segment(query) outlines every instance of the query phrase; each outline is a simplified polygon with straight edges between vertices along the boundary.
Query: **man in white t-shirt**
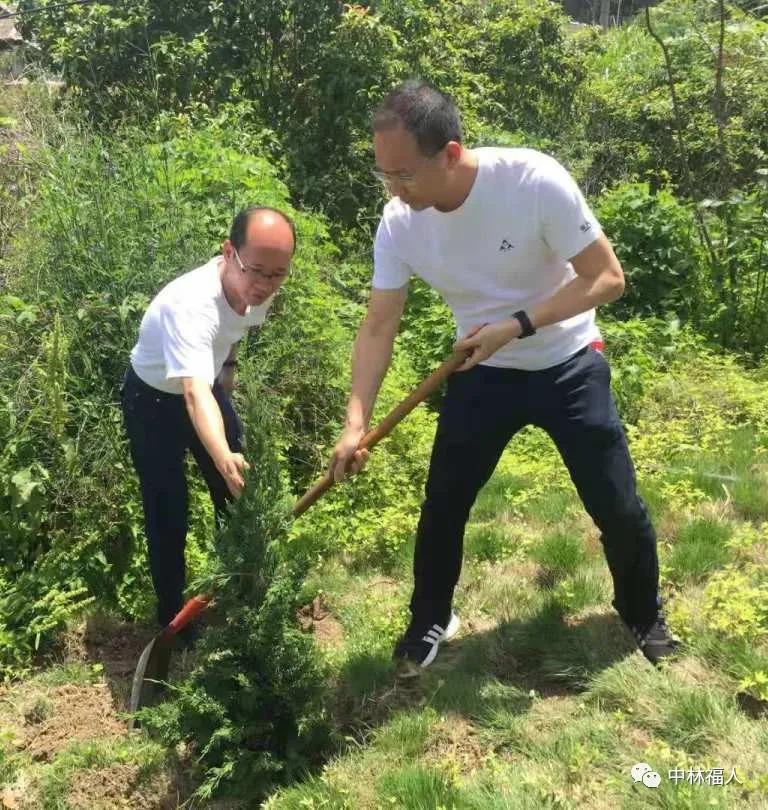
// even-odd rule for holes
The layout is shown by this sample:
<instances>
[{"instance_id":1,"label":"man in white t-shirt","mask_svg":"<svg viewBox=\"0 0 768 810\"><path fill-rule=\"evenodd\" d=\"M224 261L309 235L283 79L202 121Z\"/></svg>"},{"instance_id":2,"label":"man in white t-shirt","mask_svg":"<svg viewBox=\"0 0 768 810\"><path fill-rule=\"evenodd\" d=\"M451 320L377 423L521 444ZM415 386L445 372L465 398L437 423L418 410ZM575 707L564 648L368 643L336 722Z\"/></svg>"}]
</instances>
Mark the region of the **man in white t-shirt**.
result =
<instances>
[{"instance_id":1,"label":"man in white t-shirt","mask_svg":"<svg viewBox=\"0 0 768 810\"><path fill-rule=\"evenodd\" d=\"M139 338L130 355L130 363L121 392L123 412L132 458L140 480L151 573L158 600L157 620L165 626L181 608L185 578L184 548L187 530L188 493L184 467L186 451L191 450L208 487L220 522L228 500L240 494L248 466L241 453L242 427L229 399L234 385L236 345L250 328L262 324L276 293L287 277L296 242L294 225L282 211L254 205L240 212L234 219L229 238L223 242L222 255L168 283L152 300L141 322Z\"/></svg>"},{"instance_id":2,"label":"man in white t-shirt","mask_svg":"<svg viewBox=\"0 0 768 810\"><path fill-rule=\"evenodd\" d=\"M384 210L375 240L373 284L367 314L356 339L345 430L335 449L333 468L337 481L361 468L369 454L356 449L366 430L382 378L387 371L411 276L416 274L441 293L457 320L458 348L468 351L468 360L448 382L438 424L416 541L410 626L394 651L401 677L411 677L434 660L440 642L451 638L459 627L451 602L461 567L464 528L477 493L491 475L508 441L527 423L546 429L556 444L587 511L598 525L614 585L614 607L632 630L643 653L654 663L675 650L659 607L656 535L636 489L634 469L610 389L610 370L600 351L600 334L595 323L595 307L618 298L625 288L622 269L598 222L568 172L551 157L531 149L463 148L459 113L449 97L415 79L393 90L373 117L376 173L393 196Z\"/></svg>"}]
</instances>

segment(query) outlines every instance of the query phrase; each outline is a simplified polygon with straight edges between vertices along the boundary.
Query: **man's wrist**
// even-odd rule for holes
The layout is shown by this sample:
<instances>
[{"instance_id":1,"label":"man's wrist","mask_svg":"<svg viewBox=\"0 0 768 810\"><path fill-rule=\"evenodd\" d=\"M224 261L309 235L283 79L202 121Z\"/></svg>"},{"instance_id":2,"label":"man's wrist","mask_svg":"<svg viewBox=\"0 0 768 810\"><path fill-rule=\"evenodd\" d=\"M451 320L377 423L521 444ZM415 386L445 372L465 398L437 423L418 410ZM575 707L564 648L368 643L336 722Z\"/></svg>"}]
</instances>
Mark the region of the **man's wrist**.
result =
<instances>
[{"instance_id":1,"label":"man's wrist","mask_svg":"<svg viewBox=\"0 0 768 810\"><path fill-rule=\"evenodd\" d=\"M225 449L224 447L218 449L212 457L215 467L221 472L223 468L232 456L232 452L228 445Z\"/></svg>"},{"instance_id":2,"label":"man's wrist","mask_svg":"<svg viewBox=\"0 0 768 810\"><path fill-rule=\"evenodd\" d=\"M521 333L522 329L520 322L514 317L513 317L508 320L510 336L509 341L519 338Z\"/></svg>"}]
</instances>

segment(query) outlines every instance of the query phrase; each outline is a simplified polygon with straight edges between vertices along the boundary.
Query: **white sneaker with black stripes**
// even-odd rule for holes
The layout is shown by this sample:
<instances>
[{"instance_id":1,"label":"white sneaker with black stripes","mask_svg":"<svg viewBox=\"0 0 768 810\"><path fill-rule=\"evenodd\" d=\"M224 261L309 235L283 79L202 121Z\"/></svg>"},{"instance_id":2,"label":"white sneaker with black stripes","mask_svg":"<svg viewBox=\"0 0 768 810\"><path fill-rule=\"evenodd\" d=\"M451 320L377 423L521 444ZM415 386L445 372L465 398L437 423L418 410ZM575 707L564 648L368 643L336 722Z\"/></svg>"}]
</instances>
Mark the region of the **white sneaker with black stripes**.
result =
<instances>
[{"instance_id":1,"label":"white sneaker with black stripes","mask_svg":"<svg viewBox=\"0 0 768 810\"><path fill-rule=\"evenodd\" d=\"M446 627L436 623L429 624L412 620L408 629L395 648L393 657L397 663L397 678L404 679L417 677L423 669L429 666L436 658L440 643L451 640L457 633L460 627L460 621L457 615L452 612Z\"/></svg>"}]
</instances>

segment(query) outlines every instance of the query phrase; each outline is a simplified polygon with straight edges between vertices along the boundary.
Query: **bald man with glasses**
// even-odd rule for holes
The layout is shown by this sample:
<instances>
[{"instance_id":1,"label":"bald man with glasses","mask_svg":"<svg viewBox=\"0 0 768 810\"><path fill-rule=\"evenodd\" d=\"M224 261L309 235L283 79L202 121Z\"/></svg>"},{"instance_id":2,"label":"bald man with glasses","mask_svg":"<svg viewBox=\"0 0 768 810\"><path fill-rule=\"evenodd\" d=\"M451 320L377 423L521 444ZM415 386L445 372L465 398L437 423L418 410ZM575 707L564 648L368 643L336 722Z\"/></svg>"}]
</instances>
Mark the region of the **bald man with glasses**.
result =
<instances>
[{"instance_id":1,"label":"bald man with glasses","mask_svg":"<svg viewBox=\"0 0 768 810\"><path fill-rule=\"evenodd\" d=\"M250 206L236 216L218 257L170 282L153 299L144 315L121 390L121 401L131 455L140 482L151 575L158 600L157 619L164 627L182 606L185 577L184 553L188 518L188 493L184 462L187 450L191 451L207 485L220 523L228 501L240 495L248 466L242 454L242 426L230 400L234 386L236 346L249 329L263 323L276 293L287 277L296 244L295 226L283 212L265 206Z\"/></svg>"}]
</instances>

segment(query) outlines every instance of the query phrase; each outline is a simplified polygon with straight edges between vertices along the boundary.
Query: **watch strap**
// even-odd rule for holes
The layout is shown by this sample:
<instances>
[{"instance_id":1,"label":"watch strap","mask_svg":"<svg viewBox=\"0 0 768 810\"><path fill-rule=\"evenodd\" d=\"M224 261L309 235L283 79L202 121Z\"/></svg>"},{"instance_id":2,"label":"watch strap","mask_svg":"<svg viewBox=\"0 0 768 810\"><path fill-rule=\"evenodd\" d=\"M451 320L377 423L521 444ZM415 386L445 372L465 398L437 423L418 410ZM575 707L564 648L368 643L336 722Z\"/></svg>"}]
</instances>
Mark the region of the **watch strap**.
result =
<instances>
[{"instance_id":1,"label":"watch strap","mask_svg":"<svg viewBox=\"0 0 768 810\"><path fill-rule=\"evenodd\" d=\"M536 330L527 314L523 309L514 313L512 317L518 320L521 326L522 330L518 338L525 338L536 334Z\"/></svg>"}]
</instances>

